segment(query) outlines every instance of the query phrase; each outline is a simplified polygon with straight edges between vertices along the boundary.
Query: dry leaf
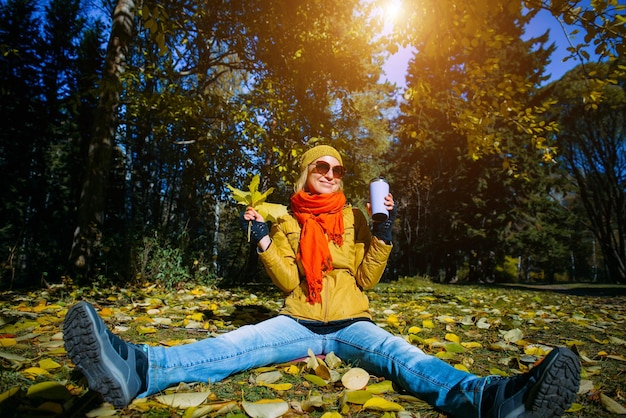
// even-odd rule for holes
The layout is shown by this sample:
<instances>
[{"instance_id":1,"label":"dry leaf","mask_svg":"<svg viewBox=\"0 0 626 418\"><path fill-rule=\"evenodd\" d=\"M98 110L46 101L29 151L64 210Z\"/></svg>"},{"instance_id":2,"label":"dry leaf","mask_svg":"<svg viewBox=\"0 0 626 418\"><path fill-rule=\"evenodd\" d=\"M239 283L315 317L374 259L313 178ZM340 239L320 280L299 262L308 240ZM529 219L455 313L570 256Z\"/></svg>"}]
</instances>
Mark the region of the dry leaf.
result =
<instances>
[{"instance_id":1,"label":"dry leaf","mask_svg":"<svg viewBox=\"0 0 626 418\"><path fill-rule=\"evenodd\" d=\"M253 402L243 401L242 406L248 415L253 418L277 418L286 413L289 409L288 403L282 400L261 400L263 401Z\"/></svg>"},{"instance_id":2,"label":"dry leaf","mask_svg":"<svg viewBox=\"0 0 626 418\"><path fill-rule=\"evenodd\" d=\"M176 393L164 395L157 396L155 399L159 402L166 405L176 408L180 408L182 409L200 405L206 400L210 392L185 392L183 393Z\"/></svg>"},{"instance_id":3,"label":"dry leaf","mask_svg":"<svg viewBox=\"0 0 626 418\"><path fill-rule=\"evenodd\" d=\"M620 415L626 415L626 408L611 398L601 393L600 396L600 400L602 404L609 412Z\"/></svg>"},{"instance_id":4,"label":"dry leaf","mask_svg":"<svg viewBox=\"0 0 626 418\"><path fill-rule=\"evenodd\" d=\"M369 381L370 377L369 373L363 369L357 367L349 370L345 373L341 379L342 383L347 389L356 390L362 389L366 386Z\"/></svg>"},{"instance_id":5,"label":"dry leaf","mask_svg":"<svg viewBox=\"0 0 626 418\"><path fill-rule=\"evenodd\" d=\"M282 378L282 373L279 371L272 371L270 372L262 373L258 375L255 379L255 383L258 384L266 383L267 384L271 384L276 382Z\"/></svg>"}]
</instances>

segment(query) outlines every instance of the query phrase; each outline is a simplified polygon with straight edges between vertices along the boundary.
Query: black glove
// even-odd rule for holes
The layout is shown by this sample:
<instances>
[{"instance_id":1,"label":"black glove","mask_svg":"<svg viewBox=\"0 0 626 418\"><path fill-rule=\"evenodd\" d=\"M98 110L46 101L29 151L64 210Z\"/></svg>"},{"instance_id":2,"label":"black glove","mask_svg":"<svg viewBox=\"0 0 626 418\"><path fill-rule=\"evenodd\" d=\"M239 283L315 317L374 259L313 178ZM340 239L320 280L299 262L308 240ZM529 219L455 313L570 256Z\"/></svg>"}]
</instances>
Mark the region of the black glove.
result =
<instances>
[{"instance_id":1,"label":"black glove","mask_svg":"<svg viewBox=\"0 0 626 418\"><path fill-rule=\"evenodd\" d=\"M267 223L254 220L249 221L243 218L243 213L240 218L242 228L246 234L250 233L249 234L250 241L256 245L261 239L269 234L269 229Z\"/></svg>"},{"instance_id":2,"label":"black glove","mask_svg":"<svg viewBox=\"0 0 626 418\"><path fill-rule=\"evenodd\" d=\"M391 244L392 238L392 227L397 215L397 208L394 204L394 207L389 213L387 220L380 222L372 222L372 234L376 237L382 240L387 244Z\"/></svg>"}]
</instances>

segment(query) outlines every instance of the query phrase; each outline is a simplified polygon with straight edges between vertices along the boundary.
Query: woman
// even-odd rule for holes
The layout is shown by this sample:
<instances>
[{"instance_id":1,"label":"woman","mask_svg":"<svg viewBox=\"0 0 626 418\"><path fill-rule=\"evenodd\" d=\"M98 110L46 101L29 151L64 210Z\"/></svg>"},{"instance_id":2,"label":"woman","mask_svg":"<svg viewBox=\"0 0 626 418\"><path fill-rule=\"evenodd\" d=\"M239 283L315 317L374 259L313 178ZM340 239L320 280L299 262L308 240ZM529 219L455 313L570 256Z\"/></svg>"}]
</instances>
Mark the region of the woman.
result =
<instances>
[{"instance_id":1,"label":"woman","mask_svg":"<svg viewBox=\"0 0 626 418\"><path fill-rule=\"evenodd\" d=\"M575 354L564 348L554 348L543 362L526 374L514 378L480 377L455 369L447 363L425 353L402 338L394 336L372 322L364 292L377 284L384 271L391 248L391 227L396 213L392 194L386 196L386 206L390 215L387 221L369 225L362 212L347 205L342 189L343 168L341 155L332 147L323 144L309 150L301 156L301 174L291 201L291 212L273 224L271 233L263 218L251 207L242 216L242 225L250 230L261 259L274 284L286 294L285 303L280 315L255 325L244 326L227 334L183 346L167 348L142 346L126 343L111 333L89 304L81 302L70 309L64 323L64 336L67 352L74 363L87 377L90 388L103 394L105 400L119 407L127 405L134 398L154 394L180 382L216 382L236 372L305 356L310 348L316 355L332 352L345 361L355 363L377 376L384 376L440 410L457 417L559 417L575 399L579 380L580 366Z\"/></svg>"}]
</instances>

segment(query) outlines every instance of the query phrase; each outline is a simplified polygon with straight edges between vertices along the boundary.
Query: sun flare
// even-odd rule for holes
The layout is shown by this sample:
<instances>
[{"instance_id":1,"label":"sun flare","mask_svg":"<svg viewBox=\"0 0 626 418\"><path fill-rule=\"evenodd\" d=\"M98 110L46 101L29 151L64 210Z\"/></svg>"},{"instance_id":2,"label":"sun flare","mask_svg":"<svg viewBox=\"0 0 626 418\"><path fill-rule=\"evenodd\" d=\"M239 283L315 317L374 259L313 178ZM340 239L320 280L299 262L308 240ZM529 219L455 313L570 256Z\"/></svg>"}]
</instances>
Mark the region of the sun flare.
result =
<instances>
[{"instance_id":1,"label":"sun flare","mask_svg":"<svg viewBox=\"0 0 626 418\"><path fill-rule=\"evenodd\" d=\"M392 22L396 20L400 15L402 11L402 2L399 0L387 0L384 9L384 13L386 21Z\"/></svg>"}]
</instances>

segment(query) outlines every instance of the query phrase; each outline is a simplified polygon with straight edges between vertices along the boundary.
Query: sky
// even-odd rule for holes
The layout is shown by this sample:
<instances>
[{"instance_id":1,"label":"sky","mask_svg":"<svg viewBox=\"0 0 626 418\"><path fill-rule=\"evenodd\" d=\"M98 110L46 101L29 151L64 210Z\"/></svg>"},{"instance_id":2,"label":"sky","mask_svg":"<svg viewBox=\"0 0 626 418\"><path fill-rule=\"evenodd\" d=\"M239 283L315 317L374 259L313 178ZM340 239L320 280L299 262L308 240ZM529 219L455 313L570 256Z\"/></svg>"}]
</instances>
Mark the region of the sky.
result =
<instances>
[{"instance_id":1,"label":"sky","mask_svg":"<svg viewBox=\"0 0 626 418\"><path fill-rule=\"evenodd\" d=\"M551 15L548 11L541 11L537 15L526 28L526 33L524 39L542 34L546 29L550 28L550 41L554 42L557 48L551 58L551 62L546 68L546 74L551 74L550 79L545 82L547 83L558 79L580 62L571 59L563 63L563 59L570 54L566 49L569 45L567 38L555 17ZM405 77L408 63L413 53L413 48L401 48L399 52L389 58L383 67L385 74L384 78L402 88L406 87ZM583 42L580 38L577 42ZM578 35L582 39L582 35Z\"/></svg>"}]
</instances>

